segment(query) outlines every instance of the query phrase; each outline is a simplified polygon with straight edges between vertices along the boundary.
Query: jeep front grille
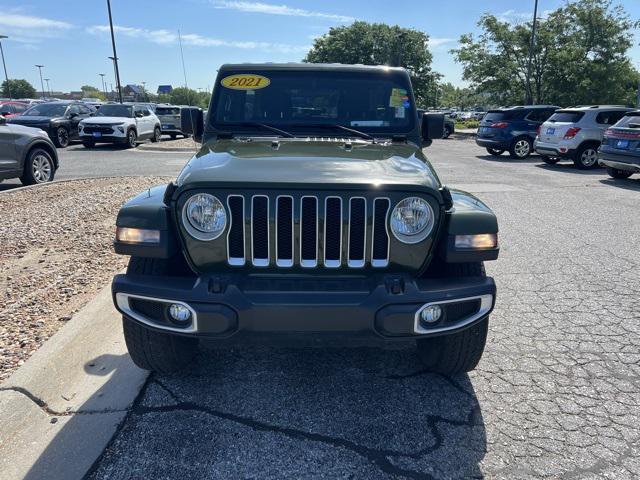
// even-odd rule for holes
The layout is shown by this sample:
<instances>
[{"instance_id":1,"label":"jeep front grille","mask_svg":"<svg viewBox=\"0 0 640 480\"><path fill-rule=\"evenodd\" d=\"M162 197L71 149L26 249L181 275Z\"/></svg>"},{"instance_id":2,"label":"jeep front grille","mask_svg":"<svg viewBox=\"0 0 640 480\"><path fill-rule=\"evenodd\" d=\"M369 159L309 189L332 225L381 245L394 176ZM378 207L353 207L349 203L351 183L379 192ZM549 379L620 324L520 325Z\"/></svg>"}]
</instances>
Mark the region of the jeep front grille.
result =
<instances>
[{"instance_id":1,"label":"jeep front grille","mask_svg":"<svg viewBox=\"0 0 640 480\"><path fill-rule=\"evenodd\" d=\"M227 234L227 260L230 265L239 266L250 264L256 267L276 266L283 268L298 266L304 268L324 267L329 269L342 267L361 268L368 265L379 268L389 266L389 236L387 230L387 218L390 206L389 198L377 198L330 196L322 197L306 195L298 196L282 195L274 196L259 195L247 196L232 194L227 197L230 224Z\"/></svg>"}]
</instances>

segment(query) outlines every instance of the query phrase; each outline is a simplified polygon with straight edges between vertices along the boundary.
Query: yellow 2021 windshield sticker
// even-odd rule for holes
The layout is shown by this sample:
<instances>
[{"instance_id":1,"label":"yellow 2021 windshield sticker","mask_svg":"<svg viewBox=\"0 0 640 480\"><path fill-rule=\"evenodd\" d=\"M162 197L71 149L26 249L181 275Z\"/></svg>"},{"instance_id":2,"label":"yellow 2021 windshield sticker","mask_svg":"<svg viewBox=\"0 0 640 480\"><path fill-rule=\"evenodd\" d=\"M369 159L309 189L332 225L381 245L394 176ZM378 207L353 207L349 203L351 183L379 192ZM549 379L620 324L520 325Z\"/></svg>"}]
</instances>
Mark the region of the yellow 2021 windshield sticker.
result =
<instances>
[{"instance_id":1,"label":"yellow 2021 windshield sticker","mask_svg":"<svg viewBox=\"0 0 640 480\"><path fill-rule=\"evenodd\" d=\"M221 82L222 86L227 88L239 90L251 90L265 88L270 84L270 79L261 75L251 74L235 74L223 78Z\"/></svg>"}]
</instances>

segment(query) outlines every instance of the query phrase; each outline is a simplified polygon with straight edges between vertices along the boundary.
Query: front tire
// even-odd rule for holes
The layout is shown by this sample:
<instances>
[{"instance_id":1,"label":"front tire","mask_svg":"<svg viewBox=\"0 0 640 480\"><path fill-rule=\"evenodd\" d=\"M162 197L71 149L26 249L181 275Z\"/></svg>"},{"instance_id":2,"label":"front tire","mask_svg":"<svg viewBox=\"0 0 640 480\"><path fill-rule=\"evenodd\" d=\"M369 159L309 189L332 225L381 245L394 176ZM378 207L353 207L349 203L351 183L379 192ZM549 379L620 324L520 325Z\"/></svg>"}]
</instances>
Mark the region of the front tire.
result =
<instances>
[{"instance_id":1,"label":"front tire","mask_svg":"<svg viewBox=\"0 0 640 480\"><path fill-rule=\"evenodd\" d=\"M504 152L504 150L490 148L486 148L486 150L490 155L495 156L501 156Z\"/></svg>"},{"instance_id":2,"label":"front tire","mask_svg":"<svg viewBox=\"0 0 640 480\"><path fill-rule=\"evenodd\" d=\"M158 127L157 126L154 130L153 136L150 138L151 142L156 143L160 141L161 137L161 129Z\"/></svg>"},{"instance_id":3,"label":"front tire","mask_svg":"<svg viewBox=\"0 0 640 480\"><path fill-rule=\"evenodd\" d=\"M127 133L126 143L125 144L126 148L135 148L137 145L137 135L135 131L136 130L130 129Z\"/></svg>"},{"instance_id":4,"label":"front tire","mask_svg":"<svg viewBox=\"0 0 640 480\"><path fill-rule=\"evenodd\" d=\"M35 148L29 153L25 162L23 175L19 178L23 185L30 185L47 183L53 181L55 174L55 165L50 153L40 148Z\"/></svg>"},{"instance_id":5,"label":"front tire","mask_svg":"<svg viewBox=\"0 0 640 480\"><path fill-rule=\"evenodd\" d=\"M587 144L582 146L577 150L576 155L574 159L574 163L577 168L586 170L598 168L597 157L597 151L598 147L595 145L591 145Z\"/></svg>"},{"instance_id":6,"label":"front tire","mask_svg":"<svg viewBox=\"0 0 640 480\"><path fill-rule=\"evenodd\" d=\"M91 140L84 140L83 142L82 140L82 145L86 148L94 148L95 146L95 141Z\"/></svg>"},{"instance_id":7,"label":"front tire","mask_svg":"<svg viewBox=\"0 0 640 480\"><path fill-rule=\"evenodd\" d=\"M541 157L543 161L547 164L552 165L554 165L558 163L559 159L558 157L551 157L546 155L542 155Z\"/></svg>"},{"instance_id":8,"label":"front tire","mask_svg":"<svg viewBox=\"0 0 640 480\"><path fill-rule=\"evenodd\" d=\"M128 351L134 363L142 369L161 373L172 373L182 370L191 363L198 350L198 339L154 331L144 327L127 317L123 315L123 332Z\"/></svg>"},{"instance_id":9,"label":"front tire","mask_svg":"<svg viewBox=\"0 0 640 480\"><path fill-rule=\"evenodd\" d=\"M452 133L452 129L450 127L446 126L445 125L444 133L442 138L444 139L448 139Z\"/></svg>"},{"instance_id":10,"label":"front tire","mask_svg":"<svg viewBox=\"0 0 640 480\"><path fill-rule=\"evenodd\" d=\"M518 159L525 159L529 157L532 151L532 144L531 140L527 137L518 137L513 143L509 150L511 158Z\"/></svg>"},{"instance_id":11,"label":"front tire","mask_svg":"<svg viewBox=\"0 0 640 480\"><path fill-rule=\"evenodd\" d=\"M610 167L606 167L606 170L609 176L616 179L626 179L630 177L633 173L628 171L617 169Z\"/></svg>"},{"instance_id":12,"label":"front tire","mask_svg":"<svg viewBox=\"0 0 640 480\"><path fill-rule=\"evenodd\" d=\"M428 371L445 375L454 375L474 370L481 358L485 347L488 329L488 316L471 327L457 333L437 337L420 339L416 340L418 356ZM445 277L487 277L482 263L462 263L460 264L446 264Z\"/></svg>"},{"instance_id":13,"label":"front tire","mask_svg":"<svg viewBox=\"0 0 640 480\"><path fill-rule=\"evenodd\" d=\"M59 148L65 148L69 145L70 141L69 132L66 128L61 126L56 129L53 140L54 144Z\"/></svg>"}]
</instances>

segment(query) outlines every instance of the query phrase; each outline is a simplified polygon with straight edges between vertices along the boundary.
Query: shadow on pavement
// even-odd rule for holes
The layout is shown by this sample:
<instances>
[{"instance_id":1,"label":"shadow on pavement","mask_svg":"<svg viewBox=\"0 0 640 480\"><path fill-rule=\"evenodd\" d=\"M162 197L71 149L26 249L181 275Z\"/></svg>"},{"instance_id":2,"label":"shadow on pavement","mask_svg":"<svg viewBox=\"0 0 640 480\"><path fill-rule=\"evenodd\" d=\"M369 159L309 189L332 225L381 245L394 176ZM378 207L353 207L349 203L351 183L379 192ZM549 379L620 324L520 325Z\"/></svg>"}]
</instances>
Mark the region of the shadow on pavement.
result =
<instances>
[{"instance_id":1,"label":"shadow on pavement","mask_svg":"<svg viewBox=\"0 0 640 480\"><path fill-rule=\"evenodd\" d=\"M480 406L468 376L447 377L426 373L422 368L413 348L292 348L259 346L239 349L206 346L189 373L181 375L154 375L148 382L119 435L102 457L90 478L123 478L130 472L139 472L146 478L306 478L324 475L330 478L379 478L389 476L415 478L466 478L483 476L478 465L486 453L486 433Z\"/></svg>"},{"instance_id":2,"label":"shadow on pavement","mask_svg":"<svg viewBox=\"0 0 640 480\"><path fill-rule=\"evenodd\" d=\"M584 170L577 167L572 163L558 163L554 165L551 165L544 163L539 164L535 166L545 170L552 171L561 173L565 173L588 176L599 175L606 175L605 169L599 168Z\"/></svg>"},{"instance_id":3,"label":"shadow on pavement","mask_svg":"<svg viewBox=\"0 0 640 480\"><path fill-rule=\"evenodd\" d=\"M628 179L615 179L611 178L601 179L599 183L610 186L628 190L636 191L640 191L640 177L632 177Z\"/></svg>"},{"instance_id":4,"label":"shadow on pavement","mask_svg":"<svg viewBox=\"0 0 640 480\"><path fill-rule=\"evenodd\" d=\"M506 153L500 156L484 155L476 155L476 158L483 160L501 163L524 164L538 163L541 161L539 157L535 156L531 156L525 159L515 159L510 157L509 154Z\"/></svg>"}]
</instances>

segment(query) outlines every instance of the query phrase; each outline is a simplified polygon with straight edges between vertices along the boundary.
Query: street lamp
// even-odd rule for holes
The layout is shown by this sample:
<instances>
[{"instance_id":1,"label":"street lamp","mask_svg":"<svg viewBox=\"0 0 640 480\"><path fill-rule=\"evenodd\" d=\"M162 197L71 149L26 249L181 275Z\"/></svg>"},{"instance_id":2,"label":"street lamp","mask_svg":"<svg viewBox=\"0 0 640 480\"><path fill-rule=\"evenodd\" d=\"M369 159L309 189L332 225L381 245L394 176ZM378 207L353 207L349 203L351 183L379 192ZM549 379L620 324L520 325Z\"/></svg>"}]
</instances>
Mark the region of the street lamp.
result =
<instances>
[{"instance_id":1,"label":"street lamp","mask_svg":"<svg viewBox=\"0 0 640 480\"><path fill-rule=\"evenodd\" d=\"M0 53L2 57L2 59L4 70L6 81L6 86L9 98L10 99L12 98L10 89L9 80L7 72L5 60L1 41L0 42ZM2 39L6 39L9 37L5 35L0 35L0 40Z\"/></svg>"},{"instance_id":2,"label":"street lamp","mask_svg":"<svg viewBox=\"0 0 640 480\"><path fill-rule=\"evenodd\" d=\"M42 74L42 67L43 69L44 65L35 65L39 70L40 77L41 83L41 89L42 97L44 100L44 84Z\"/></svg>"},{"instance_id":3,"label":"street lamp","mask_svg":"<svg viewBox=\"0 0 640 480\"><path fill-rule=\"evenodd\" d=\"M107 0L107 3L109 20L111 36L113 53L113 57L110 57L113 59L117 88L118 89L119 101L122 105L123 102L122 93L119 74L118 63L117 64L118 57L117 57L115 40L113 24L112 19L111 7L110 0Z\"/></svg>"},{"instance_id":4,"label":"street lamp","mask_svg":"<svg viewBox=\"0 0 640 480\"><path fill-rule=\"evenodd\" d=\"M535 0L534 10L531 39L530 40L529 55L527 68L526 85L526 104L529 105L533 104L533 101L531 89L531 82L530 82L532 63L533 53L535 45L535 39L537 22L538 0Z\"/></svg>"},{"instance_id":5,"label":"street lamp","mask_svg":"<svg viewBox=\"0 0 640 480\"><path fill-rule=\"evenodd\" d=\"M111 56L107 57L111 60L112 60L114 71L114 79L116 79L116 87L118 94L119 92L119 97L122 104L120 89L120 85L118 79L118 75L117 71L116 62L117 61L116 57Z\"/></svg>"},{"instance_id":6,"label":"street lamp","mask_svg":"<svg viewBox=\"0 0 640 480\"><path fill-rule=\"evenodd\" d=\"M105 75L104 73L100 73L99 76L101 76L102 88L103 92L105 96L105 100L107 100L107 95L106 88L104 80Z\"/></svg>"},{"instance_id":7,"label":"street lamp","mask_svg":"<svg viewBox=\"0 0 640 480\"><path fill-rule=\"evenodd\" d=\"M43 79L46 81L47 85L47 91L50 98L52 98L52 93L51 91L49 81L51 80L48 78Z\"/></svg>"}]
</instances>

